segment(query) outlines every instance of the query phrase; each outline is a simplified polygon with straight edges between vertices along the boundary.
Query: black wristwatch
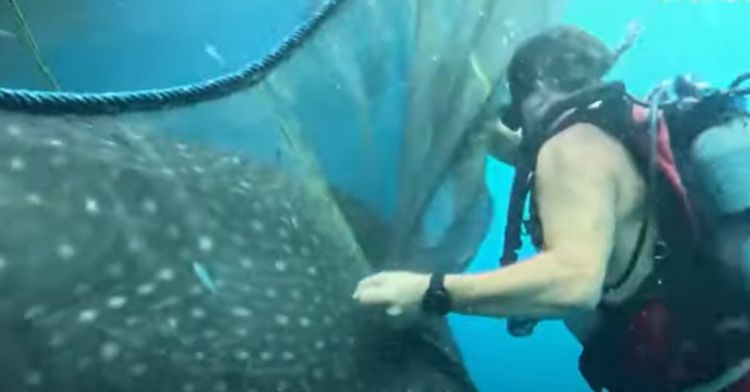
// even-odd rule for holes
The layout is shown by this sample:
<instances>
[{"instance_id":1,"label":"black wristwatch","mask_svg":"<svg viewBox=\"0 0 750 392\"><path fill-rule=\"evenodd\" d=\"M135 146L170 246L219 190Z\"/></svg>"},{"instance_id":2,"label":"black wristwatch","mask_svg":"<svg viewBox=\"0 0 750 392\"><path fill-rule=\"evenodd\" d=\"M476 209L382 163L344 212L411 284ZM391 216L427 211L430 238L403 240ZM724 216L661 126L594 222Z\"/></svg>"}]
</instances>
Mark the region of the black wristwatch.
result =
<instances>
[{"instance_id":1,"label":"black wristwatch","mask_svg":"<svg viewBox=\"0 0 750 392\"><path fill-rule=\"evenodd\" d=\"M444 285L444 274L433 274L430 279L429 285L422 299L422 309L426 314L442 316L446 315L451 309L451 302L449 294Z\"/></svg>"}]
</instances>

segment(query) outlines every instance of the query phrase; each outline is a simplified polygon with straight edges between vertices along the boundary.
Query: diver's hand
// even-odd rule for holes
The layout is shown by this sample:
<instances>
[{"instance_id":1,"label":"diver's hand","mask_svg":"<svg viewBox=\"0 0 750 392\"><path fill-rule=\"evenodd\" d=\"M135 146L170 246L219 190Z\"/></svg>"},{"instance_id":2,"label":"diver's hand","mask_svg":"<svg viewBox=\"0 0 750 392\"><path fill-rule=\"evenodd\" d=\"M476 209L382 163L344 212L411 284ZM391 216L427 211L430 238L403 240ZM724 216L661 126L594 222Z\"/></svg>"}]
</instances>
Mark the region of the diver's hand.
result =
<instances>
[{"instance_id":1,"label":"diver's hand","mask_svg":"<svg viewBox=\"0 0 750 392\"><path fill-rule=\"evenodd\" d=\"M519 150L522 138L522 134L520 130L516 131L510 129L499 119L493 119L492 121L488 121L485 125L488 129L489 144L488 149L490 154L495 158L509 165L513 165L518 161Z\"/></svg>"},{"instance_id":2,"label":"diver's hand","mask_svg":"<svg viewBox=\"0 0 750 392\"><path fill-rule=\"evenodd\" d=\"M430 275L399 271L383 272L367 277L360 281L352 297L361 304L370 306L383 307L394 323L398 325L405 325L416 321L421 315L421 304L423 296L429 285Z\"/></svg>"}]
</instances>

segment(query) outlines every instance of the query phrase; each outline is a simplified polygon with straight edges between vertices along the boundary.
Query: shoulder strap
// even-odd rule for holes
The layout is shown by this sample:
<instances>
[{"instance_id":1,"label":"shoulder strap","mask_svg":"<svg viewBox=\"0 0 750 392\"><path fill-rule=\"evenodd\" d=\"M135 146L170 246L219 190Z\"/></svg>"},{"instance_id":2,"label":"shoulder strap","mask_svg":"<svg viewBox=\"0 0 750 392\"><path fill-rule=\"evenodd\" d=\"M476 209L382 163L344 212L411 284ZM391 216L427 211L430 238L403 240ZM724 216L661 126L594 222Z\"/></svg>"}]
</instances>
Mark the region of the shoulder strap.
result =
<instances>
[{"instance_id":1,"label":"shoulder strap","mask_svg":"<svg viewBox=\"0 0 750 392\"><path fill-rule=\"evenodd\" d=\"M651 220L655 207L656 196L654 191L656 184L658 167L657 166L657 160L659 139L658 135L659 131L659 112L653 104L649 113L649 121L647 133L646 156L647 160L645 180L646 191L644 196L645 204L645 215L639 231L638 237L632 254L630 258L626 269L623 274L615 283L604 288L605 291L611 291L619 288L629 279L633 272L642 253Z\"/></svg>"},{"instance_id":2,"label":"shoulder strap","mask_svg":"<svg viewBox=\"0 0 750 392\"><path fill-rule=\"evenodd\" d=\"M619 288L629 279L633 272L642 253L650 224L651 216L653 212L653 204L651 193L652 184L647 184L647 191L646 195L647 205L644 218L640 228L636 243L631 256L628 262L627 267L620 278L614 283L604 287L605 293Z\"/></svg>"},{"instance_id":3,"label":"shoulder strap","mask_svg":"<svg viewBox=\"0 0 750 392\"><path fill-rule=\"evenodd\" d=\"M610 82L596 85L579 90L556 102L535 121L531 122L537 126L525 133L520 146L522 158L527 166L531 168L535 167L536 159L539 151L545 142L575 122L589 122L600 124L605 128L611 128L613 124L603 124L608 122L604 117L603 113L611 114L613 108L620 110L615 102L621 102L627 96L623 82ZM629 118L629 113L622 113Z\"/></svg>"}]
</instances>

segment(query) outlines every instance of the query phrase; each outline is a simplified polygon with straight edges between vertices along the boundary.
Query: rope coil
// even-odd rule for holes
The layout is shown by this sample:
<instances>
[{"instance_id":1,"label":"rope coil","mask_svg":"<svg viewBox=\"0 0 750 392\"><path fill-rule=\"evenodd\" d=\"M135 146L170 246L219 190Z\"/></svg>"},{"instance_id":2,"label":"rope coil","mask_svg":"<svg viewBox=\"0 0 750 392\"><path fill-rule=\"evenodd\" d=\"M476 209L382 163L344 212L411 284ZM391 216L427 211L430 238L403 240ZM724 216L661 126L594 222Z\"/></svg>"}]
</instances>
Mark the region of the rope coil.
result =
<instances>
[{"instance_id":1,"label":"rope coil","mask_svg":"<svg viewBox=\"0 0 750 392\"><path fill-rule=\"evenodd\" d=\"M53 92L0 88L0 109L37 114L109 115L126 112L145 111L152 111L194 104L220 98L253 86L262 81L274 69L286 60L310 38L328 20L340 9L346 0L329 0L301 25L276 48L256 62L249 64L241 70L199 83L169 88L117 93L75 93Z\"/></svg>"}]
</instances>

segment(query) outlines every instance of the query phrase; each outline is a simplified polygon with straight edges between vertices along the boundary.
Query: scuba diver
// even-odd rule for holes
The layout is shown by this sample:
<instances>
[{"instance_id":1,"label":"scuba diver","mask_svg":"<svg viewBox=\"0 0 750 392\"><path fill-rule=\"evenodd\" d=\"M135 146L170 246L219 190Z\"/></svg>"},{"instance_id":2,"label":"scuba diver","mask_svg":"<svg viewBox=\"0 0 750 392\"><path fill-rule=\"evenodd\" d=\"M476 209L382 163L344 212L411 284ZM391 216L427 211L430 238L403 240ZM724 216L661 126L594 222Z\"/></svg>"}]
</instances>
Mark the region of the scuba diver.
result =
<instances>
[{"instance_id":1,"label":"scuba diver","mask_svg":"<svg viewBox=\"0 0 750 392\"><path fill-rule=\"evenodd\" d=\"M497 145L491 150L516 167L500 269L474 274L422 274L403 271L386 271L362 279L352 297L364 306L382 309L400 322L413 321L422 316L442 316L450 312L508 319L509 333L520 337L531 333L537 320L560 319L583 346L578 368L593 390L615 392L750 391L750 214L750 130L744 97L750 90L739 88L750 75L740 75L728 89L716 89L683 76L657 87L644 102L629 95L621 82L602 81L622 51L613 51L583 29L561 25L531 37L514 52L506 72L512 102L496 124ZM525 226L539 252L524 262L515 262ZM526 196L530 197L530 220L524 221ZM521 129L522 136L509 130Z\"/></svg>"}]
</instances>

